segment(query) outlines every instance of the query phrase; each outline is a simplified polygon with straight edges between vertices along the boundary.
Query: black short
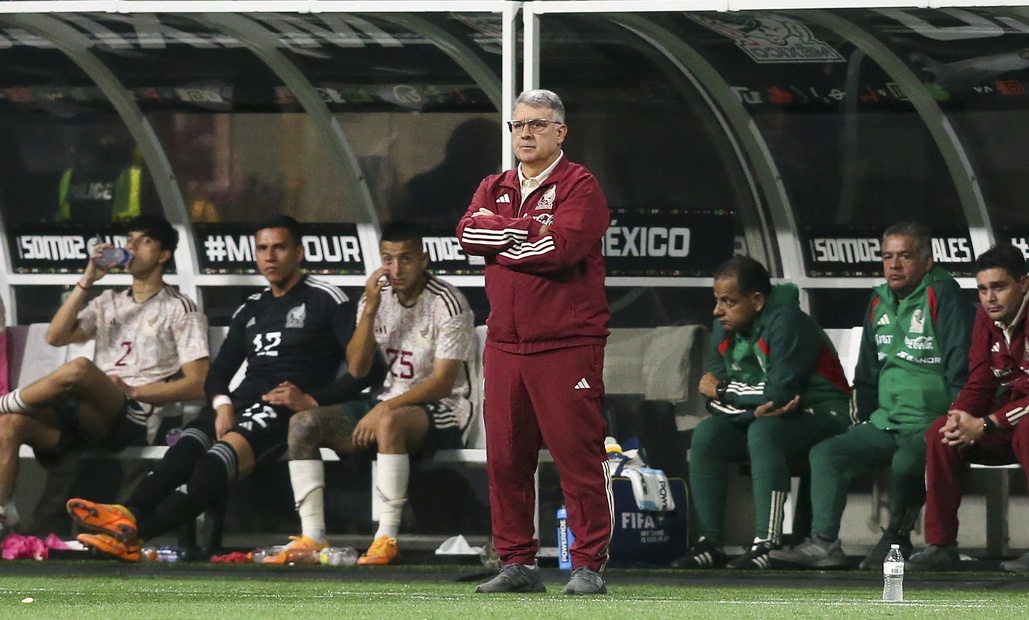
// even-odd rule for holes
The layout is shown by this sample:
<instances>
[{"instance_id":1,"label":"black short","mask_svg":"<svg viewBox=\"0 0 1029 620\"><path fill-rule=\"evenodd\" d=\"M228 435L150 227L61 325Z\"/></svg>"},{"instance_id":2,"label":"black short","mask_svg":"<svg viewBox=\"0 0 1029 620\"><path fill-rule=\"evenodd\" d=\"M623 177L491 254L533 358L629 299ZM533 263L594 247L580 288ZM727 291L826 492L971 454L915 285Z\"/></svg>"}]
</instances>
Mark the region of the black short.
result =
<instances>
[{"instance_id":1,"label":"black short","mask_svg":"<svg viewBox=\"0 0 1029 620\"><path fill-rule=\"evenodd\" d=\"M295 412L285 407L268 405L264 403L256 403L241 410L237 409L237 423L228 431L237 433L244 437L250 446L256 463L260 463L279 458L286 451L288 436L289 419ZM204 433L213 440L215 436L215 410L206 406L197 417L186 428L192 428Z\"/></svg>"},{"instance_id":2,"label":"black short","mask_svg":"<svg viewBox=\"0 0 1029 620\"><path fill-rule=\"evenodd\" d=\"M463 448L462 434L460 428L451 423L453 417L451 408L439 402L419 405L429 419L429 428L418 450L409 456L425 459L431 458L439 449L458 449ZM355 424L368 413L380 402L376 399L368 397L361 399L345 402L340 405L343 411Z\"/></svg>"},{"instance_id":3,"label":"black short","mask_svg":"<svg viewBox=\"0 0 1029 620\"><path fill-rule=\"evenodd\" d=\"M112 428L100 441L93 441L88 438L81 427L77 410L78 402L69 398L54 405L53 409L57 417L61 433L58 447L52 452L35 451L37 460L43 467L48 468L60 462L63 457L71 451L78 448L97 448L117 452L129 446L147 446L147 428L145 424L140 424L127 414L132 401L127 399Z\"/></svg>"}]
</instances>

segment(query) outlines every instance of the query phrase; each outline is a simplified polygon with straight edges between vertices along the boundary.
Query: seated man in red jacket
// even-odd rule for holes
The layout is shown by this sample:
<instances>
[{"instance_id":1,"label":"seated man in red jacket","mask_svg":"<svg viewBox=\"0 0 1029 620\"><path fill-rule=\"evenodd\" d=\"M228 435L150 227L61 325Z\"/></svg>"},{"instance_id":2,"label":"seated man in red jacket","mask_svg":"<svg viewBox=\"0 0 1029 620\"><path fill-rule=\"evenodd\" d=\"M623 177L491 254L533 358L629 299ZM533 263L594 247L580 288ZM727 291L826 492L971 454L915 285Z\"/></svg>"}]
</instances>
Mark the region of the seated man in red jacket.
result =
<instances>
[{"instance_id":1,"label":"seated man in red jacket","mask_svg":"<svg viewBox=\"0 0 1029 620\"><path fill-rule=\"evenodd\" d=\"M1029 424L1018 424L1029 409L1029 352L1026 340L1029 285L1026 262L1021 250L1009 245L998 245L981 255L976 262L976 282L982 306L976 315L969 358L968 379L947 414L938 418L926 433L927 453L925 535L927 547L910 558L907 566L915 570L949 570L959 567L959 555L957 550L958 510L962 495L962 478L969 462L993 465L1020 463L1029 476ZM1015 560L1002 563L1002 568L1011 572L1029 572L1029 552Z\"/></svg>"}]
</instances>

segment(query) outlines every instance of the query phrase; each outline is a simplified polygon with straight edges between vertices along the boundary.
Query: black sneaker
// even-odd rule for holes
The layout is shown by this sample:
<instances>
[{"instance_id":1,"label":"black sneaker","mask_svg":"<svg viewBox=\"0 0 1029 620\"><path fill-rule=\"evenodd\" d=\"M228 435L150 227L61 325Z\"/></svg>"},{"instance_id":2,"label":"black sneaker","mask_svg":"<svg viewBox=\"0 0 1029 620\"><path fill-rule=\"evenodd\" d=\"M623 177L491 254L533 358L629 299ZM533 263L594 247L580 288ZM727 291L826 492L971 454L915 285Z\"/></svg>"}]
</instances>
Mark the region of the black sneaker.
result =
<instances>
[{"instance_id":1,"label":"black sneaker","mask_svg":"<svg viewBox=\"0 0 1029 620\"><path fill-rule=\"evenodd\" d=\"M758 570L770 568L771 562L769 555L771 551L779 548L779 546L774 545L769 541L761 541L753 544L750 550L727 564L727 568L737 570Z\"/></svg>"},{"instance_id":2,"label":"black sneaker","mask_svg":"<svg viewBox=\"0 0 1029 620\"><path fill-rule=\"evenodd\" d=\"M906 558L910 558L913 549L909 534L901 536L882 528L882 535L880 539L859 565L859 570L880 570L887 554L890 550L892 544L899 544L902 554Z\"/></svg>"},{"instance_id":3,"label":"black sneaker","mask_svg":"<svg viewBox=\"0 0 1029 620\"><path fill-rule=\"evenodd\" d=\"M727 558L724 552L713 544L702 537L693 546L686 555L674 560L671 565L671 567L689 569L713 569L724 568L726 565Z\"/></svg>"}]
</instances>

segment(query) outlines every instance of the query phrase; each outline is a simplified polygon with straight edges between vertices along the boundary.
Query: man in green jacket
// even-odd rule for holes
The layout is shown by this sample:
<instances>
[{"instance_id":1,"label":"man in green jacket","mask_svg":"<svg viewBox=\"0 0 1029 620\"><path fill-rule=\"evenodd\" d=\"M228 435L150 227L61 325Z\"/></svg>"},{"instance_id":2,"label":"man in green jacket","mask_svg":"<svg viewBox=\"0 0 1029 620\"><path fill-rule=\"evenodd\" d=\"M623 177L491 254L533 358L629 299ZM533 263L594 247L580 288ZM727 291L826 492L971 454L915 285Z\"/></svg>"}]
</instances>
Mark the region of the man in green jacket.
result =
<instances>
[{"instance_id":1,"label":"man in green jacket","mask_svg":"<svg viewBox=\"0 0 1029 620\"><path fill-rule=\"evenodd\" d=\"M756 569L769 567L768 552L781 546L784 505L790 486L790 461L804 458L815 443L844 431L849 424L849 388L836 352L820 327L800 309L798 288L792 284L771 285L768 272L759 262L747 257L733 257L716 270L714 288L716 302L708 371L701 379L699 390L707 397L711 417L700 423L694 431L689 465L691 490L700 526L701 539L672 565L683 568L717 568ZM732 463L751 462L755 511L755 540L748 552L728 563L722 545L729 468Z\"/></svg>"},{"instance_id":2,"label":"man in green jacket","mask_svg":"<svg viewBox=\"0 0 1029 620\"><path fill-rule=\"evenodd\" d=\"M813 536L792 550L779 550L770 555L775 561L812 568L845 568L849 565L838 536L849 483L853 477L885 464L891 468L891 516L880 540L860 564L861 569L879 568L892 544L899 544L906 557L911 551L910 534L925 499L926 430L935 419L945 414L966 379L974 306L963 299L957 281L933 262L930 233L925 226L904 222L885 230L881 252L886 283L875 288L866 312L854 386L857 425L841 435L818 444L811 451Z\"/></svg>"}]
</instances>

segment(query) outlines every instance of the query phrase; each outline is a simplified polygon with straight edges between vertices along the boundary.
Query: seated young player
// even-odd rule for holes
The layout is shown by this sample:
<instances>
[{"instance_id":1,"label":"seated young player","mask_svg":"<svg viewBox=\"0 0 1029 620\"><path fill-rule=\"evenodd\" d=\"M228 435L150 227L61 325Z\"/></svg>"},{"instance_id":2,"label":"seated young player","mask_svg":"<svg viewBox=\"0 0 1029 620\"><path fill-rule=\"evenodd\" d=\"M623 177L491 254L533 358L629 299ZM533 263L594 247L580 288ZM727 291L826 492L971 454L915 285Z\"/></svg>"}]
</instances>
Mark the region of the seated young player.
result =
<instances>
[{"instance_id":1,"label":"seated young player","mask_svg":"<svg viewBox=\"0 0 1029 620\"><path fill-rule=\"evenodd\" d=\"M327 546L323 503L325 475L318 448L330 447L340 454L375 449L377 461L375 490L381 502L379 527L369 548L357 564L388 564L398 560L399 551L396 539L406 501L411 455L426 455L437 449L462 448L462 435L472 415L468 366L475 352L474 320L467 301L459 289L431 275L422 245L422 233L412 226L398 223L384 227L380 248L383 266L371 274L360 302L356 329L347 349L348 367L358 377L367 371L378 354L386 357L389 367L383 390L376 398L300 412L291 419L289 431L290 475L303 531L280 554L265 559L266 563L284 563L296 549L321 549Z\"/></svg>"},{"instance_id":2,"label":"seated young player","mask_svg":"<svg viewBox=\"0 0 1029 620\"><path fill-rule=\"evenodd\" d=\"M148 420L158 408L168 403L201 399L209 364L206 317L198 311L195 302L164 283L163 274L177 247L178 233L165 219L141 215L127 222L127 248L132 259L122 269L133 277L129 289L107 290L86 303L91 288L109 272L97 264L97 257L111 245L96 244L78 284L73 288L52 319L46 335L49 345L60 346L95 339L94 359L79 358L65 364L46 377L0 397L0 529L4 524L19 472L19 446L30 445L43 466L55 463L75 447L87 446L115 451L146 441Z\"/></svg>"}]
</instances>

